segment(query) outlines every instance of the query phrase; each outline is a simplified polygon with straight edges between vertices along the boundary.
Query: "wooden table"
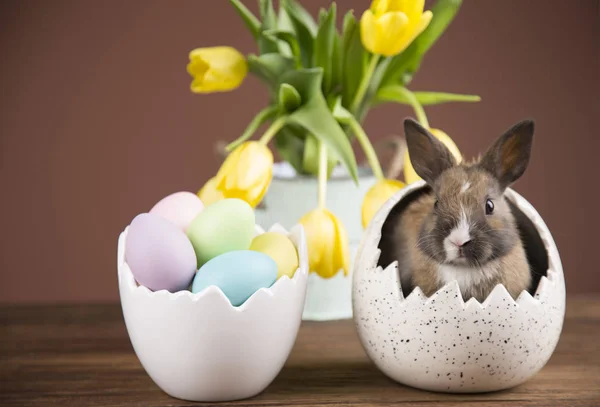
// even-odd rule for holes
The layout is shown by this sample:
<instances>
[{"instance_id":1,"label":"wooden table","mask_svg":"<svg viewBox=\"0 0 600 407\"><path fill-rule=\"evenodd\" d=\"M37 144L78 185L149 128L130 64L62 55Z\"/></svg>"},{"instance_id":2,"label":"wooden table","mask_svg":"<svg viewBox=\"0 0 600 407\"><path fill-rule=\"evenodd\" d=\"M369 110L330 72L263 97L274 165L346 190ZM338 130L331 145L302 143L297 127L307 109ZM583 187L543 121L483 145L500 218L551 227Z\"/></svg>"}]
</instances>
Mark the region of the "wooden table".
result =
<instances>
[{"instance_id":1,"label":"wooden table","mask_svg":"<svg viewBox=\"0 0 600 407\"><path fill-rule=\"evenodd\" d=\"M507 405L532 406L600 406L600 298L570 298L567 304L567 315L562 336L556 351L546 367L530 381L514 389L489 394L461 395L436 394L406 387L389 380L370 363L360 346L351 321L303 324L295 347L284 369L267 390L253 399L223 405L279 406L357 405L366 406L401 404L405 406L502 406ZM145 373L134 353L128 338L119 304L109 305L19 306L0 306L0 406L185 406L194 404L171 398L162 392Z\"/></svg>"}]
</instances>

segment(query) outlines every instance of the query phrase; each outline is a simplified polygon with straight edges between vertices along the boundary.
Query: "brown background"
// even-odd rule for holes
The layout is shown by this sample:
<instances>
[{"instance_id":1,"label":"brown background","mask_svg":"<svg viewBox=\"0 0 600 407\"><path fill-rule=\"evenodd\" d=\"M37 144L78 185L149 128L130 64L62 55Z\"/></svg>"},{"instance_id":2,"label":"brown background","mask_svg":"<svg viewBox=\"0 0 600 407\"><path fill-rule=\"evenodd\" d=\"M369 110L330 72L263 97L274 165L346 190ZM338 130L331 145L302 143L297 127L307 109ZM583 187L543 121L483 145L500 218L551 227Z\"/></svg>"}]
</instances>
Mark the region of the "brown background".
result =
<instances>
[{"instance_id":1,"label":"brown background","mask_svg":"<svg viewBox=\"0 0 600 407\"><path fill-rule=\"evenodd\" d=\"M178 190L196 191L219 166L211 148L216 139L234 139L266 100L266 92L256 79L250 77L237 92L204 96L189 93L189 78L185 70L188 51L200 46L231 45L245 52L254 52L256 46L227 1L169 1L129 0L44 1L2 1L0 11L0 301L19 302L116 300L116 240L120 232L136 214L147 210L161 197ZM569 292L600 293L598 273L600 200L598 189L600 133L594 121L599 114L599 50L600 28L597 0L560 1L537 0L467 1L453 25L428 55L411 88L481 94L482 103L445 105L428 109L431 125L447 130L468 157L484 149L502 131L521 118L532 117L537 120L537 136L532 164L516 188L534 204L552 230L562 255ZM413 113L404 106L386 106L371 113L365 127L374 139L400 131L402 118ZM340 1L342 11L352 7L360 14L369 1ZM303 0L312 13L329 1Z\"/></svg>"}]
</instances>

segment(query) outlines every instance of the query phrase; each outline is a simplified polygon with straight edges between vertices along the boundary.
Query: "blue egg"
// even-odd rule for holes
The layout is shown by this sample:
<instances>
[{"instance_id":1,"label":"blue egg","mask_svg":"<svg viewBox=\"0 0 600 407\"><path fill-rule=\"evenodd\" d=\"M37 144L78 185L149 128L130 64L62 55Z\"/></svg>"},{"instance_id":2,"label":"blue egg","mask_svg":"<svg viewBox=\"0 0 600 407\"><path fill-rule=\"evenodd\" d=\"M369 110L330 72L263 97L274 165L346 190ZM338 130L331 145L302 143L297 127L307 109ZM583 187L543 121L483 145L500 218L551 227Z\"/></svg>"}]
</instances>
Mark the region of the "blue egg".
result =
<instances>
[{"instance_id":1,"label":"blue egg","mask_svg":"<svg viewBox=\"0 0 600 407\"><path fill-rule=\"evenodd\" d=\"M257 290L264 287L269 287L277 280L278 267L274 260L267 255L260 252L245 250L228 252L213 258L203 265L196 274L192 287L192 292L197 293L212 285L219 287L229 300L233 306L240 306Z\"/></svg>"}]
</instances>

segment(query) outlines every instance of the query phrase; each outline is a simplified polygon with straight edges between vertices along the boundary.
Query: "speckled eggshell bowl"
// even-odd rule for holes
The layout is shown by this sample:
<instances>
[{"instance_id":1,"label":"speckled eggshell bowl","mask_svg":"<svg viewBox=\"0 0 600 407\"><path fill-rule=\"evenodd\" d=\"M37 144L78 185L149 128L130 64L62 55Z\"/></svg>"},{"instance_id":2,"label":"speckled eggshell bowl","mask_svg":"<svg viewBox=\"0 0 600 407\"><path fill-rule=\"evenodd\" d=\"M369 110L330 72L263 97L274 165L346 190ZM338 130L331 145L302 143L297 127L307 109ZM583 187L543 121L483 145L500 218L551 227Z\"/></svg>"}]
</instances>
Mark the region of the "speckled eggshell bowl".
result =
<instances>
[{"instance_id":1,"label":"speckled eggshell bowl","mask_svg":"<svg viewBox=\"0 0 600 407\"><path fill-rule=\"evenodd\" d=\"M498 285L482 304L474 299L464 302L456 282L451 282L428 298L417 287L405 298L401 288L397 263L379 266L381 230L392 209L411 193L415 193L426 184L422 181L410 185L399 192L382 207L367 229L358 252L354 270L353 291L353 314L359 337L368 356L382 372L397 382L425 390L456 393L497 391L517 386L534 376L549 360L557 344L562 328L565 310L565 283L558 251L550 232L537 212L527 201L513 190L507 190L506 196L518 209L533 232L525 242L529 260L543 266L542 275L534 276L537 285L531 292L523 291L515 302L502 285Z\"/></svg>"},{"instance_id":2,"label":"speckled eggshell bowl","mask_svg":"<svg viewBox=\"0 0 600 407\"><path fill-rule=\"evenodd\" d=\"M307 248L302 226L295 226L289 233L276 224L270 231L285 233L298 249L299 267L291 279L286 276L279 278L271 287L259 289L239 307L234 307L219 288L211 286L196 294L189 291L173 293L163 290L154 292L137 284L124 258L127 229L120 236L118 246L118 277L121 303L128 332L135 352L147 373L162 390L173 397L193 401L223 401L249 398L263 391L275 378L285 363L294 344L300 324L305 299L308 270ZM264 232L258 227L257 234Z\"/></svg>"}]
</instances>

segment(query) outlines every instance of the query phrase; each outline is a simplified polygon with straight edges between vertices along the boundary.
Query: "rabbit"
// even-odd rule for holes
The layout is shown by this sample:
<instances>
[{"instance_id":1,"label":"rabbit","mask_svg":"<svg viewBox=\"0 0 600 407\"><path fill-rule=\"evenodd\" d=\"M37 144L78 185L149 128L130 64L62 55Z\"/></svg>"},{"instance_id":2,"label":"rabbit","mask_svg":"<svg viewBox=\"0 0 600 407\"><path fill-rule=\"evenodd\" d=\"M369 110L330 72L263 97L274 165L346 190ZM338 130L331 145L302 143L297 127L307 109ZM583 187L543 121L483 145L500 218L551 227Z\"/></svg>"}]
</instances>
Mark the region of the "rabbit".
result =
<instances>
[{"instance_id":1,"label":"rabbit","mask_svg":"<svg viewBox=\"0 0 600 407\"><path fill-rule=\"evenodd\" d=\"M506 189L524 174L530 160L534 129L534 121L528 120L518 123L497 139L483 156L471 163L458 164L449 150L426 129L412 119L407 119L404 123L407 144L410 158L416 172L429 185L427 191L410 202L394 224L391 234L392 259L397 260L403 287L419 287L425 295L430 296L450 281L457 280L464 302L473 297L482 303L498 283L502 284L515 300L531 283L530 268L517 226L504 194Z\"/></svg>"}]
</instances>

